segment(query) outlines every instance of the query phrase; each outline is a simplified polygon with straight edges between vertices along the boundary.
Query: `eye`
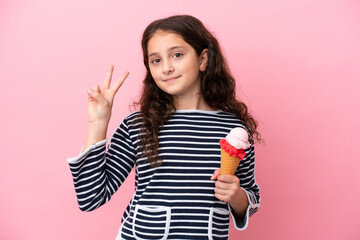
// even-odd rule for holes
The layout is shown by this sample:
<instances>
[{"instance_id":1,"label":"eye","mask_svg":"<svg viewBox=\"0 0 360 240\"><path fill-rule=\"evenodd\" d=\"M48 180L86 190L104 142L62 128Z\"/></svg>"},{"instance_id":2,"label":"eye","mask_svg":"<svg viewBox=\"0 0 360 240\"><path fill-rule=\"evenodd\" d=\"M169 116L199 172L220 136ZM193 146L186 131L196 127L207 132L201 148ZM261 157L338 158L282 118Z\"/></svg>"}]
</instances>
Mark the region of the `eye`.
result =
<instances>
[{"instance_id":1,"label":"eye","mask_svg":"<svg viewBox=\"0 0 360 240\"><path fill-rule=\"evenodd\" d=\"M178 58L182 56L184 54L180 53L176 53L172 56L175 58Z\"/></svg>"},{"instance_id":2,"label":"eye","mask_svg":"<svg viewBox=\"0 0 360 240\"><path fill-rule=\"evenodd\" d=\"M156 64L160 62L160 59L155 59L151 60L152 65L153 64Z\"/></svg>"}]
</instances>

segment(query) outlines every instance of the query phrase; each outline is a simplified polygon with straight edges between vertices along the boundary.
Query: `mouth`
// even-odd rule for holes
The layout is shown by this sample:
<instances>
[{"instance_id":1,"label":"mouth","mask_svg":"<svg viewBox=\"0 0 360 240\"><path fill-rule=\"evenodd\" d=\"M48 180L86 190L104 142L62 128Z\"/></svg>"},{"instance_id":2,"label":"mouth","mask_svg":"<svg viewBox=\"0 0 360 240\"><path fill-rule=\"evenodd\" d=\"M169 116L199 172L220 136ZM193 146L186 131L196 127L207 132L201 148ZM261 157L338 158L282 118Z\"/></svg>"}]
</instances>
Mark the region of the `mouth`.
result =
<instances>
[{"instance_id":1,"label":"mouth","mask_svg":"<svg viewBox=\"0 0 360 240\"><path fill-rule=\"evenodd\" d=\"M173 77L165 79L164 81L168 83L174 82L174 81L180 77L181 76L176 76L178 77Z\"/></svg>"}]
</instances>

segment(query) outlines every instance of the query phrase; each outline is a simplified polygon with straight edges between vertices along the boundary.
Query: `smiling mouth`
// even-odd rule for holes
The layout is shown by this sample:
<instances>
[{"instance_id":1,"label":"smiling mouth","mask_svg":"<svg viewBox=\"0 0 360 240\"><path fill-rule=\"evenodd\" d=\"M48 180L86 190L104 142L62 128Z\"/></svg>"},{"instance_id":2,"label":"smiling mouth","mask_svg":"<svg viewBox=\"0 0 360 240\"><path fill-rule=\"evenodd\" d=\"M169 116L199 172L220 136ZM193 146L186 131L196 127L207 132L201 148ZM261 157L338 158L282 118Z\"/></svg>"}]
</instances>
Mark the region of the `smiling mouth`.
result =
<instances>
[{"instance_id":1,"label":"smiling mouth","mask_svg":"<svg viewBox=\"0 0 360 240\"><path fill-rule=\"evenodd\" d=\"M168 78L164 80L164 81L169 83L174 81L180 77L178 76L176 77Z\"/></svg>"}]
</instances>

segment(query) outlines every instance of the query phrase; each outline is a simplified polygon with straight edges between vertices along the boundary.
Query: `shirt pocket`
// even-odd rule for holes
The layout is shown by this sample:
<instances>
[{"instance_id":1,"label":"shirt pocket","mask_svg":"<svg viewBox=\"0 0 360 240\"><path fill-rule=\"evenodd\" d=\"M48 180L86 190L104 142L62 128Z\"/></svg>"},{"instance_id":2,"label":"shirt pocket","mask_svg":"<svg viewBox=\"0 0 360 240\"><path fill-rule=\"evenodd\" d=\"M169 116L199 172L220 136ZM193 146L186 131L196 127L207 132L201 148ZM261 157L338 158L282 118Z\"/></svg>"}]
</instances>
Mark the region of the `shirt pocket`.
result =
<instances>
[{"instance_id":1,"label":"shirt pocket","mask_svg":"<svg viewBox=\"0 0 360 240\"><path fill-rule=\"evenodd\" d=\"M209 240L227 240L228 238L229 224L229 212L227 209L219 208L211 208L210 210L209 219L208 232Z\"/></svg>"},{"instance_id":2,"label":"shirt pocket","mask_svg":"<svg viewBox=\"0 0 360 240\"><path fill-rule=\"evenodd\" d=\"M171 209L168 207L151 207L136 205L133 219L132 228L135 239L140 240L146 240L150 239L163 240L167 239L169 232L170 223L171 215Z\"/></svg>"}]
</instances>

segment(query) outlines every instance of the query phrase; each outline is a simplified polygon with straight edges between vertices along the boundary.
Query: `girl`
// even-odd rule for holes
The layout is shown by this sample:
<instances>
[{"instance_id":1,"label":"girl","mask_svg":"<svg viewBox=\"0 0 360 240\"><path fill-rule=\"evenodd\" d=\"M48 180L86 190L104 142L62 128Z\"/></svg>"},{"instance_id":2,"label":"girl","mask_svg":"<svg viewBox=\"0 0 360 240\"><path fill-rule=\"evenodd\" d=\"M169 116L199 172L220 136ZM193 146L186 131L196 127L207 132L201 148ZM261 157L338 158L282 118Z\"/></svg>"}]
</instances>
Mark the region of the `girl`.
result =
<instances>
[{"instance_id":1,"label":"girl","mask_svg":"<svg viewBox=\"0 0 360 240\"><path fill-rule=\"evenodd\" d=\"M126 179L131 170L135 166L135 192L123 216L117 239L227 239L230 215L236 229L242 230L247 227L250 216L258 210L260 198L254 174L254 152L253 139L260 140L260 136L256 129L257 124L244 103L237 101L235 97L235 81L229 71L220 49L218 42L199 20L191 16L181 15L158 20L150 24L143 33L142 44L144 63L147 71L139 104L141 109L124 118L112 137L106 150L106 133L111 114L114 96L129 73L123 73L117 83L110 87L113 70L111 65L101 90L97 85L88 91L88 133L85 145L79 156L68 159L73 178L80 209L84 211L91 211L106 203ZM248 131L251 141L251 147L245 150L247 156L240 162L235 175L220 175L220 149L219 140L227 135L234 127L242 127Z\"/></svg>"}]
</instances>

